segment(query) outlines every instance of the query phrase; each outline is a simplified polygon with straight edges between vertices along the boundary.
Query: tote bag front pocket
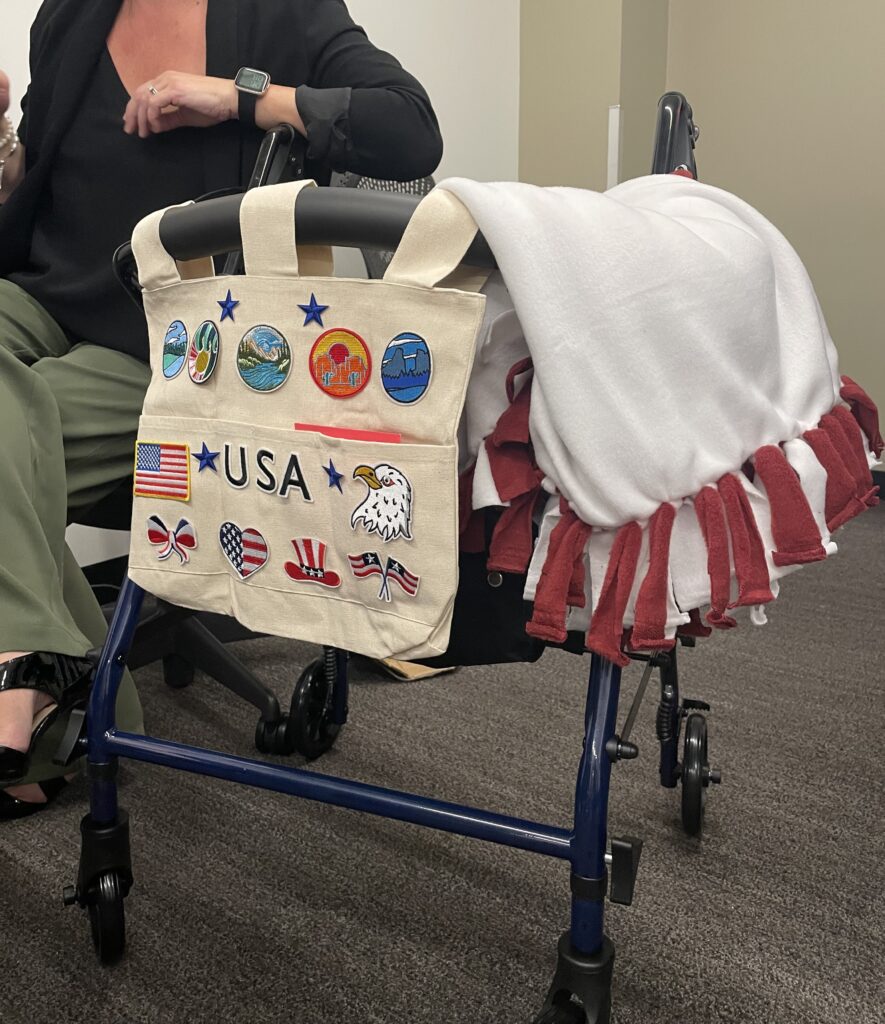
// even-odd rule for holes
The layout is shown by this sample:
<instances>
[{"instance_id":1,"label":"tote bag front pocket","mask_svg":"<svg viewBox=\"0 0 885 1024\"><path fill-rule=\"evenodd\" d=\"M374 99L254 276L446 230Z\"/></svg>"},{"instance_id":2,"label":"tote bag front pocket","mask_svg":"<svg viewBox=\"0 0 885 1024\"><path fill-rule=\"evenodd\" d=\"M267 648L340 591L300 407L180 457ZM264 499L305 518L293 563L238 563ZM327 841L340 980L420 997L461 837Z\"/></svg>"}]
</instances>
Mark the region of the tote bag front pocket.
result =
<instances>
[{"instance_id":1,"label":"tote bag front pocket","mask_svg":"<svg viewBox=\"0 0 885 1024\"><path fill-rule=\"evenodd\" d=\"M316 432L262 428L239 422L168 417L143 417L139 428L141 461L165 459L167 466L189 460L188 477L177 496L167 494L168 480L154 488L150 474L136 475L129 576L157 596L187 607L232 615L252 630L325 644L376 657L398 655L431 656L445 650L457 584L457 568L449 554L457 545L456 447L379 443L328 437Z\"/></svg>"}]
</instances>

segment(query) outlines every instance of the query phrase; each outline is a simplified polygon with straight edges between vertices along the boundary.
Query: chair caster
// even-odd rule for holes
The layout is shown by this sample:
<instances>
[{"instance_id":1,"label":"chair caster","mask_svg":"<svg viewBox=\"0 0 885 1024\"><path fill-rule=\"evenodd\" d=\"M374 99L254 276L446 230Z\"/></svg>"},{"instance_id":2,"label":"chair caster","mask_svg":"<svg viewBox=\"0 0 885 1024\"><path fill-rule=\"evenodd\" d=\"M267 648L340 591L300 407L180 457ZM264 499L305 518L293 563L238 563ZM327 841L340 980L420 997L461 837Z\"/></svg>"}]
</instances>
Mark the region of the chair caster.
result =
<instances>
[{"instance_id":1,"label":"chair caster","mask_svg":"<svg viewBox=\"0 0 885 1024\"><path fill-rule=\"evenodd\" d=\"M332 747L342 726L333 720L333 705L335 674L334 660L328 665L328 659L316 659L302 673L294 689L288 721L288 737L292 749L310 760L318 758Z\"/></svg>"},{"instance_id":2,"label":"chair caster","mask_svg":"<svg viewBox=\"0 0 885 1024\"><path fill-rule=\"evenodd\" d=\"M195 670L192 664L179 655L175 654L163 656L163 675L165 684L173 689L184 689L191 685L194 679Z\"/></svg>"},{"instance_id":3,"label":"chair caster","mask_svg":"<svg viewBox=\"0 0 885 1024\"><path fill-rule=\"evenodd\" d=\"M570 1000L569 1002L558 1006L554 1006L544 1011L534 1020L533 1024L585 1024L586 1016L582 1008Z\"/></svg>"},{"instance_id":4,"label":"chair caster","mask_svg":"<svg viewBox=\"0 0 885 1024\"><path fill-rule=\"evenodd\" d=\"M695 713L687 716L684 739L683 758L680 772L682 789L681 811L683 828L687 834L694 836L700 835L703 828L707 790L710 785L719 784L721 780L721 772L710 768L707 751L707 725L703 715Z\"/></svg>"},{"instance_id":5,"label":"chair caster","mask_svg":"<svg viewBox=\"0 0 885 1024\"><path fill-rule=\"evenodd\" d=\"M581 954L572 949L570 932L566 932L561 936L558 947L558 961L556 973L543 1008L538 1016L534 1018L533 1024L611 1024L611 986L615 951L612 942L606 937L597 953L591 956Z\"/></svg>"},{"instance_id":6,"label":"chair caster","mask_svg":"<svg viewBox=\"0 0 885 1024\"><path fill-rule=\"evenodd\" d=\"M256 726L255 739L256 749L263 754L288 755L292 753L293 749L289 735L289 714L282 714L280 718L275 721L269 722L260 718Z\"/></svg>"},{"instance_id":7,"label":"chair caster","mask_svg":"<svg viewBox=\"0 0 885 1024\"><path fill-rule=\"evenodd\" d=\"M65 906L77 905L87 910L93 945L101 963L108 966L118 963L123 957L126 942L124 901L132 885L132 877L130 860L128 814L120 809L117 821L110 825L95 825L88 814L81 822L82 846L77 886L65 886L63 897Z\"/></svg>"}]
</instances>

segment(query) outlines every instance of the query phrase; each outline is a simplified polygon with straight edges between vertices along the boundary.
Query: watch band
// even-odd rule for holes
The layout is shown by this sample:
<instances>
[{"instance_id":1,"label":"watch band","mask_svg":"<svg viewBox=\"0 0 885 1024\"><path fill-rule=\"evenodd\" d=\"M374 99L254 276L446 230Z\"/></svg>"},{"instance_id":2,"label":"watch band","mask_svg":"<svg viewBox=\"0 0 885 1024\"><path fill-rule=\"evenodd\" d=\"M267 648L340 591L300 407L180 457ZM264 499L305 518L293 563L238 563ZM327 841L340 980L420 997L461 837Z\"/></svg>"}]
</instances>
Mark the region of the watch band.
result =
<instances>
[{"instance_id":1,"label":"watch band","mask_svg":"<svg viewBox=\"0 0 885 1024\"><path fill-rule=\"evenodd\" d=\"M238 119L252 128L256 126L256 105L259 97L254 93L249 92L242 90L238 90Z\"/></svg>"}]
</instances>

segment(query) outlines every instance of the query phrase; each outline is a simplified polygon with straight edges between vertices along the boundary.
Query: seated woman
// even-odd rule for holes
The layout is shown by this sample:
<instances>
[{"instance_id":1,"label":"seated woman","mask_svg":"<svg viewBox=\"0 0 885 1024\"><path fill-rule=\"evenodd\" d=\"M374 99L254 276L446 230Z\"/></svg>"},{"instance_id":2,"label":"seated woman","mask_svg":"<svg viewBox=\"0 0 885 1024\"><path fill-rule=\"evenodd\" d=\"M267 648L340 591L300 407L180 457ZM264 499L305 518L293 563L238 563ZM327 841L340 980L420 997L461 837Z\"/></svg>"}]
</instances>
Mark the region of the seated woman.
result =
<instances>
[{"instance_id":1,"label":"seated woman","mask_svg":"<svg viewBox=\"0 0 885 1024\"><path fill-rule=\"evenodd\" d=\"M64 542L68 513L94 505L131 474L133 443L149 375L146 324L112 276L111 259L116 248L147 212L239 184L249 176L264 130L289 122L307 139L307 175L327 184L332 169L403 181L430 175L442 156L438 124L426 93L392 56L375 48L337 0L45 0L31 32L31 82L18 135L8 119L9 81L0 77L0 240L0 486L3 528L0 532L0 787L0 818L21 817L45 806L64 786L63 770L51 764L50 734L58 735L59 719L87 697L89 675L84 653L101 642L106 627L99 606ZM138 730L142 715L131 680L125 680L118 707L120 727ZM263 74L237 73L245 66Z\"/></svg>"}]
</instances>

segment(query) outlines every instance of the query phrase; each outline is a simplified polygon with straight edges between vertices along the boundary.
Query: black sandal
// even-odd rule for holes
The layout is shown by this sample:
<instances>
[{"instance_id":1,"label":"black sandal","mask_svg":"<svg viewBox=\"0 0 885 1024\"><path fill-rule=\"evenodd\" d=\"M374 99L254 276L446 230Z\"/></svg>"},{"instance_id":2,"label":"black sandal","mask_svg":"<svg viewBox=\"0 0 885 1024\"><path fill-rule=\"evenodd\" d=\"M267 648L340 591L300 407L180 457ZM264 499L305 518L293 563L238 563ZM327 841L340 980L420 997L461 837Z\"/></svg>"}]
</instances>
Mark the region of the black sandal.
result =
<instances>
[{"instance_id":1,"label":"black sandal","mask_svg":"<svg viewBox=\"0 0 885 1024\"><path fill-rule=\"evenodd\" d=\"M4 790L0 790L0 821L21 819L46 809L51 805L68 784L67 779L59 777L37 783L46 798L46 802L37 802L25 801L11 796Z\"/></svg>"},{"instance_id":2,"label":"black sandal","mask_svg":"<svg viewBox=\"0 0 885 1024\"><path fill-rule=\"evenodd\" d=\"M26 776L29 769L31 756L39 740L59 717L85 702L88 697L93 666L86 659L39 652L9 660L0 666L0 693L15 689L32 689L48 695L53 703L35 716L28 750L24 751L0 745L0 784L11 784Z\"/></svg>"}]
</instances>

